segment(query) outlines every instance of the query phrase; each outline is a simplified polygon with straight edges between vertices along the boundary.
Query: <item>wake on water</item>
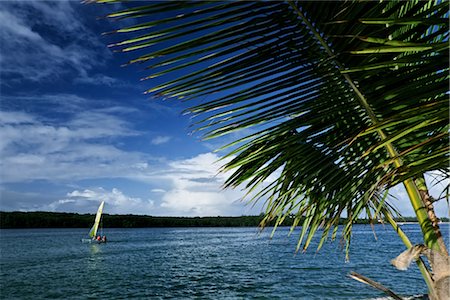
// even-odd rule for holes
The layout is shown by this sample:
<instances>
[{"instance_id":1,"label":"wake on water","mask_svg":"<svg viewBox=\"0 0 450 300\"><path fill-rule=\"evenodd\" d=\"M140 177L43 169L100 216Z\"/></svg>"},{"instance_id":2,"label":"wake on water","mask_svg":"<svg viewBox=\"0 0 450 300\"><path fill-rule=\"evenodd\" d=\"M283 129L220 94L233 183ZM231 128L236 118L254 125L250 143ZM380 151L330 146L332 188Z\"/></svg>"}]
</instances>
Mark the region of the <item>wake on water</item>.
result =
<instances>
[{"instance_id":1,"label":"wake on water","mask_svg":"<svg viewBox=\"0 0 450 300\"><path fill-rule=\"evenodd\" d=\"M429 300L429 299L428 295L424 294L426 295L419 295L407 296L403 296L401 297L405 300ZM385 296L387 297L383 297L369 298L366 300L393 300L391 299L393 298Z\"/></svg>"}]
</instances>

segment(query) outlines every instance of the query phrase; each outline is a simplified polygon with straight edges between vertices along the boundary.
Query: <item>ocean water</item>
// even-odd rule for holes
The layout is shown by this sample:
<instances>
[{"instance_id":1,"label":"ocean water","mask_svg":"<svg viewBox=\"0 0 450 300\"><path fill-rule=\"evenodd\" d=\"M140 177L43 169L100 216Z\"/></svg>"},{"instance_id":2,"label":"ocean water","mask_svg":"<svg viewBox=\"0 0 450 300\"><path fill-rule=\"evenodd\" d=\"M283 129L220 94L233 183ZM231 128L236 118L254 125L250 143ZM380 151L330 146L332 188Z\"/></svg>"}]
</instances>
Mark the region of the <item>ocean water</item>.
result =
<instances>
[{"instance_id":1,"label":"ocean water","mask_svg":"<svg viewBox=\"0 0 450 300\"><path fill-rule=\"evenodd\" d=\"M354 271L378 281L401 295L409 297L426 293L426 287L416 266L407 271L398 271L388 263L405 248L389 226L375 225L376 240L369 225L355 225L353 235L349 262L345 262L344 252L338 240L328 243L316 254L314 243L306 253L294 254L298 231L288 237L288 228L279 228L273 239L269 239L270 229L259 234L255 228L155 228L133 229L104 229L109 241L105 244L82 244L80 240L87 232L82 229L17 229L0 231L0 299L7 299L244 299L385 299L382 293L348 277L349 271ZM403 228L413 242L420 243L420 230L417 224L405 224ZM443 225L444 236L448 237L448 225Z\"/></svg>"}]
</instances>

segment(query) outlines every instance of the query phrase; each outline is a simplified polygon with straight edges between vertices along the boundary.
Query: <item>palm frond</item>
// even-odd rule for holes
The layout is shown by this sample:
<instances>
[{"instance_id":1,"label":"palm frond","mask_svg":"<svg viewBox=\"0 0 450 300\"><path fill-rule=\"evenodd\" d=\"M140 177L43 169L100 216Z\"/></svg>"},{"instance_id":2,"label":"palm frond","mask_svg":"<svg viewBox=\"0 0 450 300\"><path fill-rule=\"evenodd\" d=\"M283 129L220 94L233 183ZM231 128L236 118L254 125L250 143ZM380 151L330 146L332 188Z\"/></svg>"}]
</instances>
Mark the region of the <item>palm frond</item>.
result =
<instances>
[{"instance_id":1,"label":"palm frond","mask_svg":"<svg viewBox=\"0 0 450 300\"><path fill-rule=\"evenodd\" d=\"M405 299L401 297L388 288L377 282L367 277L362 275L355 272L350 272L349 277L357 281L361 282L381 291L393 299L398 300L403 300Z\"/></svg>"},{"instance_id":2,"label":"palm frond","mask_svg":"<svg viewBox=\"0 0 450 300\"><path fill-rule=\"evenodd\" d=\"M345 210L351 212L343 235L349 241L353 221L365 211L369 216L393 212L387 201L375 201L388 188L416 175L430 171L448 169L448 4L437 1L319 1L253 1L223 2L172 1L139 6L132 2L129 9L110 14L111 18L133 18L138 21L135 25L117 30L117 34L125 33L128 37L113 44L114 49L125 52L140 51L129 63L143 63L150 74L144 78L163 83L152 85L147 92L156 96L185 99L196 104L188 110L194 117L201 116L195 126L207 138L214 138L252 127L252 134L228 146L230 160L222 169L234 171L225 184L228 188L244 185L249 192L266 183L266 186L251 199L266 201L266 221L276 218L279 225L288 215L295 215L295 224L303 225L298 246L305 250L320 227L324 229L319 248L331 230L335 232L341 215ZM268 183L270 176L275 174L278 179Z\"/></svg>"}]
</instances>

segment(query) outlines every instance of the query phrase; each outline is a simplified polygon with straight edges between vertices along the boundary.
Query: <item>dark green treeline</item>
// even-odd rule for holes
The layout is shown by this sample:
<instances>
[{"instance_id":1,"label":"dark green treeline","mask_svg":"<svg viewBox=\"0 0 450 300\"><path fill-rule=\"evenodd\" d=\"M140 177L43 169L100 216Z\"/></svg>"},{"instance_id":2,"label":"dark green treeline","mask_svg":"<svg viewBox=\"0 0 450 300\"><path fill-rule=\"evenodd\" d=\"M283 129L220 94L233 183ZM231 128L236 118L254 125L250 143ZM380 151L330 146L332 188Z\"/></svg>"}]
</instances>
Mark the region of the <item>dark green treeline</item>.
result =
<instances>
[{"instance_id":1,"label":"dark green treeline","mask_svg":"<svg viewBox=\"0 0 450 300\"><path fill-rule=\"evenodd\" d=\"M115 215L103 214L103 227L110 228L132 228L155 227L257 227L263 218L263 215L255 216L225 217L164 217L133 215ZM87 228L91 227L96 215L90 214L62 213L47 212L0 212L0 228ZM400 222L416 222L415 218L406 217L398 220ZM288 226L292 225L292 219L286 218L283 225ZM361 219L356 222L362 224L367 224L370 222L366 219Z\"/></svg>"},{"instance_id":2,"label":"dark green treeline","mask_svg":"<svg viewBox=\"0 0 450 300\"><path fill-rule=\"evenodd\" d=\"M102 221L103 227L116 228L131 228L154 227L233 227L256 226L261 222L262 216L219 217L164 217L133 215L115 215L103 214ZM91 227L96 216L92 214L61 213L45 212L0 212L0 228L87 228Z\"/></svg>"}]
</instances>

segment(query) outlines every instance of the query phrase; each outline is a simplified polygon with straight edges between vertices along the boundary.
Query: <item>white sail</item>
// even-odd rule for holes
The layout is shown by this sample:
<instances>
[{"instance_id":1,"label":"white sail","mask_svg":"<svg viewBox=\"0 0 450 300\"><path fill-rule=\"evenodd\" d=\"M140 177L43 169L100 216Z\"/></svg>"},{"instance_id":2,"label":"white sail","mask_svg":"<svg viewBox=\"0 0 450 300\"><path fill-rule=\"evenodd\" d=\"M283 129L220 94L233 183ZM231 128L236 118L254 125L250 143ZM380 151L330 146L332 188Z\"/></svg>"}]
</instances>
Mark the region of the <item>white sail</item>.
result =
<instances>
[{"instance_id":1,"label":"white sail","mask_svg":"<svg viewBox=\"0 0 450 300\"><path fill-rule=\"evenodd\" d=\"M99 207L96 215L95 222L89 233L89 236L92 237L96 236L97 232L100 222L103 210L104 205L104 201L102 201Z\"/></svg>"}]
</instances>

